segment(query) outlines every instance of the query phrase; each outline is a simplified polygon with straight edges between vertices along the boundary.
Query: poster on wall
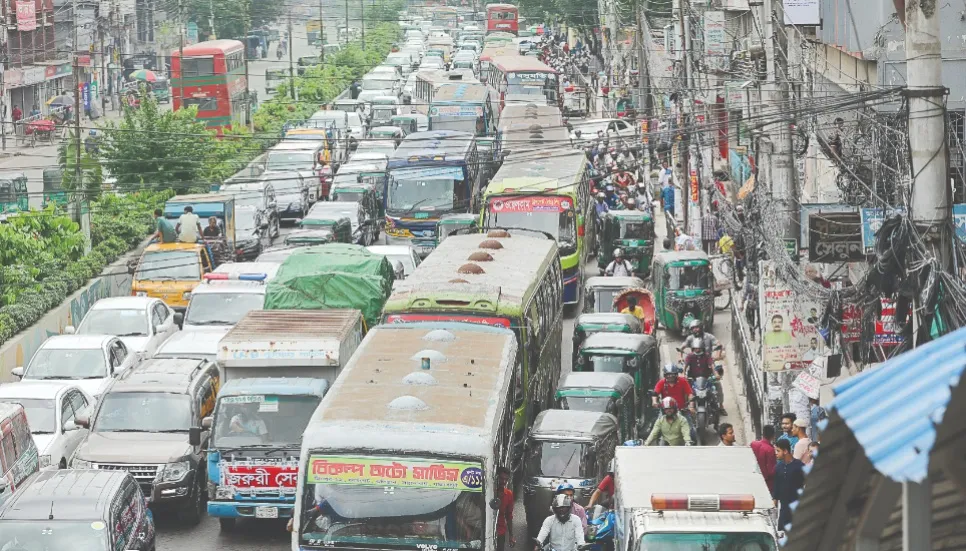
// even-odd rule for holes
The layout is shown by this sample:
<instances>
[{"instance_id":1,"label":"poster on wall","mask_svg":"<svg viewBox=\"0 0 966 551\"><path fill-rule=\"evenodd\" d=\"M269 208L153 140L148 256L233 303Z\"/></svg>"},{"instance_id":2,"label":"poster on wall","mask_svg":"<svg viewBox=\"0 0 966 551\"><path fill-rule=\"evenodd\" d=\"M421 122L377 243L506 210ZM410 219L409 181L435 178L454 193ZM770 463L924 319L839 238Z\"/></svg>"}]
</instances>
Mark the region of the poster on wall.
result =
<instances>
[{"instance_id":1,"label":"poster on wall","mask_svg":"<svg viewBox=\"0 0 966 551\"><path fill-rule=\"evenodd\" d=\"M819 331L819 324L821 320L821 307L817 302L805 297L800 297L777 275L773 262L763 261L761 265L761 276L759 292L760 315L763 363L764 371L784 371L804 369L816 358L825 354L825 342Z\"/></svg>"},{"instance_id":2,"label":"poster on wall","mask_svg":"<svg viewBox=\"0 0 966 551\"><path fill-rule=\"evenodd\" d=\"M17 31L31 31L37 29L36 14L36 6L34 0L16 0L16 9Z\"/></svg>"},{"instance_id":3,"label":"poster on wall","mask_svg":"<svg viewBox=\"0 0 966 551\"><path fill-rule=\"evenodd\" d=\"M819 0L783 0L784 14L784 25L811 26L817 26L821 24L820 8L820 4Z\"/></svg>"}]
</instances>

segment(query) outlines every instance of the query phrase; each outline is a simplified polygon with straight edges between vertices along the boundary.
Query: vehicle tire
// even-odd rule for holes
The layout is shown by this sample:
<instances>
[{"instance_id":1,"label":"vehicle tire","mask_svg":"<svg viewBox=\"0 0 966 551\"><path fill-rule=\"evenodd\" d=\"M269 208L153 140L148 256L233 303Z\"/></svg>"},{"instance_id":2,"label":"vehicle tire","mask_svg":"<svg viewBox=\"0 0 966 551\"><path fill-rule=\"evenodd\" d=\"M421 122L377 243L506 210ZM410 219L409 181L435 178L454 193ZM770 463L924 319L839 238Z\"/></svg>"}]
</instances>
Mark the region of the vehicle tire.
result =
<instances>
[{"instance_id":1,"label":"vehicle tire","mask_svg":"<svg viewBox=\"0 0 966 551\"><path fill-rule=\"evenodd\" d=\"M221 531L231 531L235 529L236 523L236 519L232 518L219 518L219 523Z\"/></svg>"},{"instance_id":2,"label":"vehicle tire","mask_svg":"<svg viewBox=\"0 0 966 551\"><path fill-rule=\"evenodd\" d=\"M195 485L193 494L192 494L188 503L178 513L179 519L185 524L192 526L199 524L206 511L203 474L195 473L199 480Z\"/></svg>"},{"instance_id":3,"label":"vehicle tire","mask_svg":"<svg viewBox=\"0 0 966 551\"><path fill-rule=\"evenodd\" d=\"M715 310L720 311L724 311L730 308L732 300L732 294L731 289L726 289L715 294L714 300L714 304Z\"/></svg>"},{"instance_id":4,"label":"vehicle tire","mask_svg":"<svg viewBox=\"0 0 966 551\"><path fill-rule=\"evenodd\" d=\"M698 412L695 417L696 421L696 428L699 434L699 438L703 439L703 435L707 428L707 413Z\"/></svg>"}]
</instances>

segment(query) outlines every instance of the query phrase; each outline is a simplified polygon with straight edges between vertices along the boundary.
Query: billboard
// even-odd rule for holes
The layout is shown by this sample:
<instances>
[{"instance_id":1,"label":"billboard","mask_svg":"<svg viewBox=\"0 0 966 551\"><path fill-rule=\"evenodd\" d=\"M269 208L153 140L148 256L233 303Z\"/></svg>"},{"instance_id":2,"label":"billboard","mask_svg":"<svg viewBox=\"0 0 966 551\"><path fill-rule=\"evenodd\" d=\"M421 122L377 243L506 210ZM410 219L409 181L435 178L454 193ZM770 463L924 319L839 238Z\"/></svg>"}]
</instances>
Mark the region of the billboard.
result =
<instances>
[{"instance_id":1,"label":"billboard","mask_svg":"<svg viewBox=\"0 0 966 551\"><path fill-rule=\"evenodd\" d=\"M800 297L778 276L773 263L764 260L761 264L761 276L759 294L762 352L763 357L762 366L765 371L784 371L802 369L818 356L825 355L825 341L819 331L822 309L819 303L807 297Z\"/></svg>"}]
</instances>

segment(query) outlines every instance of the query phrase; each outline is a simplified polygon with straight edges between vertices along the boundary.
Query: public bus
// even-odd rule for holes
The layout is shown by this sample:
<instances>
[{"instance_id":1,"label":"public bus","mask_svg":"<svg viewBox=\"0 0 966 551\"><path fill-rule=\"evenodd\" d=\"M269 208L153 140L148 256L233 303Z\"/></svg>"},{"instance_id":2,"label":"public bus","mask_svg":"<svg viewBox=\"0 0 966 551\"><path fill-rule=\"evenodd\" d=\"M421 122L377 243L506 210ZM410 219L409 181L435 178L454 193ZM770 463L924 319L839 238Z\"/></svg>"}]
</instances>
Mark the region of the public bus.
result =
<instances>
[{"instance_id":1,"label":"public bus","mask_svg":"<svg viewBox=\"0 0 966 551\"><path fill-rule=\"evenodd\" d=\"M562 107L562 96L560 92L560 84L558 72L535 58L530 56L511 55L513 56L495 57L491 63L487 83L495 88L500 95L501 105L509 101L537 102L541 101L548 105Z\"/></svg>"},{"instance_id":2,"label":"public bus","mask_svg":"<svg viewBox=\"0 0 966 551\"><path fill-rule=\"evenodd\" d=\"M518 49L515 45L497 44L491 44L485 46L479 57L479 80L485 83L489 83L488 78L493 58L502 57L516 55L518 54Z\"/></svg>"},{"instance_id":3,"label":"public bus","mask_svg":"<svg viewBox=\"0 0 966 551\"><path fill-rule=\"evenodd\" d=\"M559 379L563 324L561 272L558 248L554 239L510 231L493 231L488 234L452 235L441 242L436 250L405 279L394 283L393 291L383 309L383 324L400 324L430 322L456 322L508 328L514 332L523 352L523 388L527 390L523 402L515 404L514 449L521 448L527 432L539 412L552 407L554 393Z\"/></svg>"},{"instance_id":4,"label":"public bus","mask_svg":"<svg viewBox=\"0 0 966 551\"><path fill-rule=\"evenodd\" d=\"M487 4L485 8L487 27L487 32L506 32L517 36L519 29L518 24L519 14L517 6L510 4L498 3L500 4Z\"/></svg>"},{"instance_id":5,"label":"public bus","mask_svg":"<svg viewBox=\"0 0 966 551\"><path fill-rule=\"evenodd\" d=\"M514 103L505 105L500 114L499 128L497 140L505 155L520 155L528 152L567 149L571 148L571 138L560 109L554 106Z\"/></svg>"},{"instance_id":6,"label":"public bus","mask_svg":"<svg viewBox=\"0 0 966 551\"><path fill-rule=\"evenodd\" d=\"M522 155L512 155L503 165L488 185L484 196L481 223L482 228L523 228L550 235L556 240L559 250L563 288L563 303L577 304L583 284L583 275L595 229L593 221L594 202L590 196L589 163L583 151L559 151L547 151Z\"/></svg>"},{"instance_id":7,"label":"public bus","mask_svg":"<svg viewBox=\"0 0 966 551\"><path fill-rule=\"evenodd\" d=\"M453 130L469 132L478 138L495 135L497 128L497 119L489 88L482 83L448 82L438 86L433 94L428 113L431 130Z\"/></svg>"},{"instance_id":8,"label":"public bus","mask_svg":"<svg viewBox=\"0 0 966 551\"><path fill-rule=\"evenodd\" d=\"M247 95L248 91L245 76L245 46L241 41L220 39L184 46L184 64L181 59L179 50L173 50L171 57L171 83L174 110L194 106L198 108L197 120L204 122L207 127L222 130L236 124L245 124ZM184 76L182 79L182 65L184 65Z\"/></svg>"},{"instance_id":9,"label":"public bus","mask_svg":"<svg viewBox=\"0 0 966 551\"><path fill-rule=\"evenodd\" d=\"M292 539L292 549L388 549L418 551L450 549L496 551L496 518L500 511L488 504L503 497L503 489L497 482L497 470L519 460L512 450L513 405L522 399L525 387L520 372L521 351L512 332L504 328L454 323L424 323L372 328L311 417L302 439Z\"/></svg>"},{"instance_id":10,"label":"public bus","mask_svg":"<svg viewBox=\"0 0 966 551\"><path fill-rule=\"evenodd\" d=\"M449 31L457 29L459 21L459 15L457 9L454 7L438 7L433 9L432 21L434 26L440 26L445 28Z\"/></svg>"},{"instance_id":11,"label":"public bus","mask_svg":"<svg viewBox=\"0 0 966 551\"><path fill-rule=\"evenodd\" d=\"M428 115L429 107L433 100L433 94L439 86L449 83L479 82L470 70L456 70L448 71L441 69L424 69L416 71L412 95L412 103L420 113Z\"/></svg>"},{"instance_id":12,"label":"public bus","mask_svg":"<svg viewBox=\"0 0 966 551\"><path fill-rule=\"evenodd\" d=\"M386 216L386 244L405 244L414 246L420 255L426 256L435 248L438 221L441 215L453 213L471 213L478 209L477 198L481 196L482 176L480 159L476 143L472 133L445 130L412 133L406 137L390 158L388 166L389 173L384 196Z\"/></svg>"}]
</instances>

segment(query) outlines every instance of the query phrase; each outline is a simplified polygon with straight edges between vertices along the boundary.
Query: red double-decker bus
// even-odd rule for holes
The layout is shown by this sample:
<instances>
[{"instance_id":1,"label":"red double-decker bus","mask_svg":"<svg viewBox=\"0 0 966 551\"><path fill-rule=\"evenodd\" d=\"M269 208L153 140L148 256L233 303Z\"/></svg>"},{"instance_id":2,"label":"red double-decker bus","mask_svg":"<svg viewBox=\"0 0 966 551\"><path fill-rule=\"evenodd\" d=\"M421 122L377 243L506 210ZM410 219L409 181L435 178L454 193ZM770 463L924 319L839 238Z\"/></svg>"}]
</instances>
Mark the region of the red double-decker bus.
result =
<instances>
[{"instance_id":1,"label":"red double-decker bus","mask_svg":"<svg viewBox=\"0 0 966 551\"><path fill-rule=\"evenodd\" d=\"M485 8L487 25L487 32L506 32L518 35L519 26L518 21L519 12L517 6L510 4L504 4L487 4Z\"/></svg>"},{"instance_id":2,"label":"red double-decker bus","mask_svg":"<svg viewBox=\"0 0 966 551\"><path fill-rule=\"evenodd\" d=\"M245 123L247 94L247 83L245 77L245 45L239 40L214 40L193 44L183 48L184 60L183 64L179 50L173 52L171 58L171 85L174 110L194 106L198 107L197 120L205 122L206 126L220 131L233 125ZM182 66L185 73L182 79Z\"/></svg>"}]
</instances>

